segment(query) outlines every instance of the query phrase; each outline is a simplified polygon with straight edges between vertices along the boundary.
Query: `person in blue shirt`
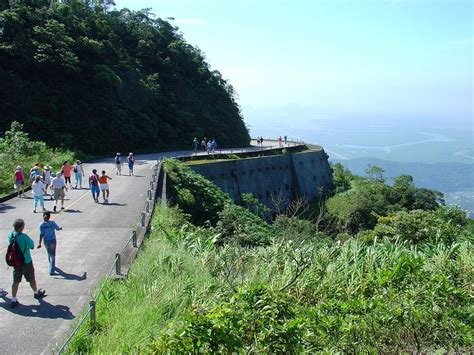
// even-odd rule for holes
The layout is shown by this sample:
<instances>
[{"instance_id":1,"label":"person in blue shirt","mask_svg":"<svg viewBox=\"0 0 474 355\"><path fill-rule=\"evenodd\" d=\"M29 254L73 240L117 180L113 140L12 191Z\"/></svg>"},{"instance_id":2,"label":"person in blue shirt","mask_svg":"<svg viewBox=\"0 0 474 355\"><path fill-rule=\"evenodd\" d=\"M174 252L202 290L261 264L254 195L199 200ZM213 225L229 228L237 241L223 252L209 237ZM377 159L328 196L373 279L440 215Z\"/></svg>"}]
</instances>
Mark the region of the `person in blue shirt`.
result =
<instances>
[{"instance_id":1,"label":"person in blue shirt","mask_svg":"<svg viewBox=\"0 0 474 355\"><path fill-rule=\"evenodd\" d=\"M39 233L40 235L37 249L41 248L42 241L44 241L44 245L47 252L49 263L49 272L51 276L56 275L55 261L56 249L56 236L55 232L62 230L54 221L50 221L50 212L48 211L43 213L43 221L39 227Z\"/></svg>"},{"instance_id":2,"label":"person in blue shirt","mask_svg":"<svg viewBox=\"0 0 474 355\"><path fill-rule=\"evenodd\" d=\"M16 219L13 224L14 229L15 230L9 233L8 238L9 243L12 243L13 238L15 238L17 244L24 257L24 263L18 267L14 267L13 274L12 297L10 307L13 308L17 307L19 303L16 296L18 291L19 285L23 276L30 285L34 292L34 298L40 300L46 296L46 291L37 288L33 263L30 253L30 249L34 249L34 242L27 234L23 233L25 227L25 223L23 219Z\"/></svg>"}]
</instances>

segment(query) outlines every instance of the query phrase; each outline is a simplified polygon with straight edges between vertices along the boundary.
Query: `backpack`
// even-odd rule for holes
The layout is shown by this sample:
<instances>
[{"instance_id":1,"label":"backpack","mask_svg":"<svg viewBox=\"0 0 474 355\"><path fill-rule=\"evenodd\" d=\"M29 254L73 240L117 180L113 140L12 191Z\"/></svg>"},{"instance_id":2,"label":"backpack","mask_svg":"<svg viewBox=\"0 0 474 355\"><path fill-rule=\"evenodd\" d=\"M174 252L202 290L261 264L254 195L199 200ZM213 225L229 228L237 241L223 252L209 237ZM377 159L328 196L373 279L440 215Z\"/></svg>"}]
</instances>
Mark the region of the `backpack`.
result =
<instances>
[{"instance_id":1,"label":"backpack","mask_svg":"<svg viewBox=\"0 0 474 355\"><path fill-rule=\"evenodd\" d=\"M74 173L77 173L78 171L78 166L76 165L74 165L73 170Z\"/></svg>"},{"instance_id":2,"label":"backpack","mask_svg":"<svg viewBox=\"0 0 474 355\"><path fill-rule=\"evenodd\" d=\"M24 252L25 251L21 252L18 242L16 240L17 235L12 236L12 240L7 249L6 257L5 257L7 265L10 266L14 267L18 267L24 264Z\"/></svg>"},{"instance_id":3,"label":"backpack","mask_svg":"<svg viewBox=\"0 0 474 355\"><path fill-rule=\"evenodd\" d=\"M91 174L89 178L89 180L92 186L93 185L98 185L98 180L96 175L95 174Z\"/></svg>"}]
</instances>

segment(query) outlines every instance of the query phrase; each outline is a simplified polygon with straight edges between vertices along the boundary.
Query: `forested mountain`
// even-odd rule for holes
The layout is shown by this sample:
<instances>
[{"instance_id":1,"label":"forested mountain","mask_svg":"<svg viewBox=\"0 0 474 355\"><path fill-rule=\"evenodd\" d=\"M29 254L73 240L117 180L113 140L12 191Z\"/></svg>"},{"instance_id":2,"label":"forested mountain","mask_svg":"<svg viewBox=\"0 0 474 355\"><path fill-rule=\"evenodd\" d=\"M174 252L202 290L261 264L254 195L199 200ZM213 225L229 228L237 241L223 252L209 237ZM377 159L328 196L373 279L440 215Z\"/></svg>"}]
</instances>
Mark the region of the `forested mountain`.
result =
<instances>
[{"instance_id":1,"label":"forested mountain","mask_svg":"<svg viewBox=\"0 0 474 355\"><path fill-rule=\"evenodd\" d=\"M217 71L212 71L201 51L186 42L177 28L145 11L134 12L129 10L111 11L90 1L68 0L57 2L49 0L0 0L0 131L5 131L13 120L23 123L32 138L42 140L53 146L65 146L94 154L171 148L189 146L194 136L216 138L220 146L249 144L249 135L236 102L234 89Z\"/></svg>"}]
</instances>

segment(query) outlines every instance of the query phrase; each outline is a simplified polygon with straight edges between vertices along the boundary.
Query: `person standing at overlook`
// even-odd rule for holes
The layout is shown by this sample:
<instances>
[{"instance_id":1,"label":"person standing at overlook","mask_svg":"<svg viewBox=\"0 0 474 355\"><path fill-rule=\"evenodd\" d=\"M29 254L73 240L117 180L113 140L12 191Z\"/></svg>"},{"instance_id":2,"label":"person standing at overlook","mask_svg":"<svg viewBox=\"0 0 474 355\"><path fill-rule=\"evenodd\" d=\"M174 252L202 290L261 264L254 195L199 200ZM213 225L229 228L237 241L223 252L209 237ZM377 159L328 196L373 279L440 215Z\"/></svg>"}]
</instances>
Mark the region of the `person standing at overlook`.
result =
<instances>
[{"instance_id":1,"label":"person standing at overlook","mask_svg":"<svg viewBox=\"0 0 474 355\"><path fill-rule=\"evenodd\" d=\"M18 165L13 175L14 184L18 194L18 197L24 197L24 177L23 172L21 166ZM20 188L21 190L21 195L20 192Z\"/></svg>"},{"instance_id":2,"label":"person standing at overlook","mask_svg":"<svg viewBox=\"0 0 474 355\"><path fill-rule=\"evenodd\" d=\"M134 154L130 152L128 158L127 156L127 160L129 171L129 175L132 176L134 175L134 167L135 159L133 155Z\"/></svg>"},{"instance_id":3,"label":"person standing at overlook","mask_svg":"<svg viewBox=\"0 0 474 355\"><path fill-rule=\"evenodd\" d=\"M208 150L207 149L207 145L206 136L201 142L201 146L204 151Z\"/></svg>"},{"instance_id":4,"label":"person standing at overlook","mask_svg":"<svg viewBox=\"0 0 474 355\"><path fill-rule=\"evenodd\" d=\"M23 255L24 260L22 264L14 267L13 274L12 297L10 307L13 308L17 307L19 304L17 297L18 288L23 276L30 285L34 293L34 298L40 300L46 296L46 291L37 288L37 284L35 278L35 272L30 252L30 249L34 249L34 242L27 234L23 233L25 227L25 223L23 219L16 219L13 224L14 230L8 234L8 239L9 243L16 242Z\"/></svg>"},{"instance_id":5,"label":"person standing at overlook","mask_svg":"<svg viewBox=\"0 0 474 355\"><path fill-rule=\"evenodd\" d=\"M199 143L196 137L193 139L192 146L195 154L196 152L197 154L197 150L199 146Z\"/></svg>"}]
</instances>

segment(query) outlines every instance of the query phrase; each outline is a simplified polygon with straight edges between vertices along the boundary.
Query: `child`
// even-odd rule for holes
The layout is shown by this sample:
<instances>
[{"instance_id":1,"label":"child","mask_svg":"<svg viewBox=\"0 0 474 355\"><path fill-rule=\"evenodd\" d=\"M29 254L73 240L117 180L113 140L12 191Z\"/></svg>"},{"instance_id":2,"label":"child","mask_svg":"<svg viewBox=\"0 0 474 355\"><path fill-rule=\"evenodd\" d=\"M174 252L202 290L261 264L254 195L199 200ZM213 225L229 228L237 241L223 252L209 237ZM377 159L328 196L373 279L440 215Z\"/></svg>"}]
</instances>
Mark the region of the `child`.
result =
<instances>
[{"instance_id":1,"label":"child","mask_svg":"<svg viewBox=\"0 0 474 355\"><path fill-rule=\"evenodd\" d=\"M93 168L92 173L89 177L89 185L93 198L96 203L98 202L98 198L100 194L99 183L99 177L97 174L97 170Z\"/></svg>"},{"instance_id":2,"label":"child","mask_svg":"<svg viewBox=\"0 0 474 355\"><path fill-rule=\"evenodd\" d=\"M43 213L43 221L39 227L40 234L39 241L37 248L41 248L41 244L44 239L44 245L47 252L49 264L49 273L51 276L56 275L55 271L56 271L55 265L56 245L57 244L56 239L55 231L59 231L63 229L57 225L54 221L50 221L50 212L48 211Z\"/></svg>"},{"instance_id":3,"label":"child","mask_svg":"<svg viewBox=\"0 0 474 355\"><path fill-rule=\"evenodd\" d=\"M108 203L109 192L108 179L112 180L112 178L107 175L106 174L105 170L103 170L102 173L103 174L99 177L100 189L101 190L103 195L104 203Z\"/></svg>"}]
</instances>

